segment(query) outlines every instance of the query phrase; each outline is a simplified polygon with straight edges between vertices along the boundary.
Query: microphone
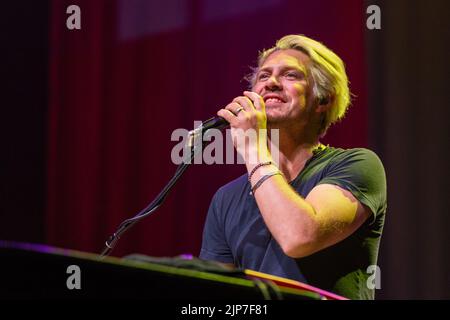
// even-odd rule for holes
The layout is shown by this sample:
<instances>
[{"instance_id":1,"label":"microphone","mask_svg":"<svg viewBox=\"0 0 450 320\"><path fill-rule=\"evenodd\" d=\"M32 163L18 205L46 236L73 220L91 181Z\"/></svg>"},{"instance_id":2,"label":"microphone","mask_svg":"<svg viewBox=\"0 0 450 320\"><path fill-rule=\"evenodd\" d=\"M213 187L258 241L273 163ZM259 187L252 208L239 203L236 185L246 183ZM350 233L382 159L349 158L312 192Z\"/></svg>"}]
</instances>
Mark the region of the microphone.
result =
<instances>
[{"instance_id":1,"label":"microphone","mask_svg":"<svg viewBox=\"0 0 450 320\"><path fill-rule=\"evenodd\" d=\"M191 135L196 135L200 133L204 133L209 129L213 129L213 128L221 130L229 126L229 123L224 118L216 116L209 119L203 122L200 126L193 130L188 133Z\"/></svg>"},{"instance_id":2,"label":"microphone","mask_svg":"<svg viewBox=\"0 0 450 320\"><path fill-rule=\"evenodd\" d=\"M188 132L188 139L186 144L188 147L192 147L195 145L195 141L201 141L205 134L209 129L216 129L220 130L225 128L229 126L229 123L224 118L217 116L202 122L201 125L194 129Z\"/></svg>"},{"instance_id":3,"label":"microphone","mask_svg":"<svg viewBox=\"0 0 450 320\"><path fill-rule=\"evenodd\" d=\"M229 126L229 123L223 117L215 116L217 117L213 117L203 122L200 127L204 128L203 129L203 131L214 128L220 130Z\"/></svg>"}]
</instances>

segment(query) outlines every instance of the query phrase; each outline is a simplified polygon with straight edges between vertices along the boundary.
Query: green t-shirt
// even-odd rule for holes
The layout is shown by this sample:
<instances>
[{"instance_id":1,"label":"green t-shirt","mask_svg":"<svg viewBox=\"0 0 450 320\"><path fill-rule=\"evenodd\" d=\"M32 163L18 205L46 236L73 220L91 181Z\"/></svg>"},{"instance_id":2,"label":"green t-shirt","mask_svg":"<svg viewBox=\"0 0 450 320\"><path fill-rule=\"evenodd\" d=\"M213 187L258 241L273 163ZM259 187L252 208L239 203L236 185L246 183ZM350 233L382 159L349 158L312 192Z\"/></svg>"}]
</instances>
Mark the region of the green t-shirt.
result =
<instances>
[{"instance_id":1,"label":"green t-shirt","mask_svg":"<svg viewBox=\"0 0 450 320\"><path fill-rule=\"evenodd\" d=\"M306 257L295 259L286 256L266 227L255 200L250 191L247 175L242 176L219 189L212 200L208 213L203 234L203 242L199 258L233 264L241 268L254 270L304 282L316 287L336 293L352 299L374 299L374 289L367 285L367 280L374 272L367 272L367 267L377 264L378 249L383 228L386 209L386 184L385 173L381 162L373 151L361 148L347 150L327 147L312 155L299 175L290 184L304 199L315 186L322 184L330 184L337 185L349 191L363 204L370 208L372 214L359 229L341 242Z\"/></svg>"}]
</instances>

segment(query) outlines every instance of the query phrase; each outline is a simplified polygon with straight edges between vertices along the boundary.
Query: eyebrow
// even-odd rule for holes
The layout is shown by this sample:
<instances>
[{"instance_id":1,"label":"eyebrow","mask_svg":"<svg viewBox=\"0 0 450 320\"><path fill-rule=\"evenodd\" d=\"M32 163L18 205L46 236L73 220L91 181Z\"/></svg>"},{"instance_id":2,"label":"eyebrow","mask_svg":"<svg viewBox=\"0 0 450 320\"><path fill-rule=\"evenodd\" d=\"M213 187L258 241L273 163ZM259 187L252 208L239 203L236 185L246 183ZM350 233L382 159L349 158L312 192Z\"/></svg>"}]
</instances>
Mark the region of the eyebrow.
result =
<instances>
[{"instance_id":1,"label":"eyebrow","mask_svg":"<svg viewBox=\"0 0 450 320\"><path fill-rule=\"evenodd\" d=\"M285 72L286 71L291 70L295 71L300 72L305 76L306 76L306 68L303 66L298 67L296 66L285 66L281 67L281 72ZM266 66L268 67L262 67L262 68L258 70L257 74L259 74L262 72L268 71L272 71L274 68L270 66Z\"/></svg>"}]
</instances>

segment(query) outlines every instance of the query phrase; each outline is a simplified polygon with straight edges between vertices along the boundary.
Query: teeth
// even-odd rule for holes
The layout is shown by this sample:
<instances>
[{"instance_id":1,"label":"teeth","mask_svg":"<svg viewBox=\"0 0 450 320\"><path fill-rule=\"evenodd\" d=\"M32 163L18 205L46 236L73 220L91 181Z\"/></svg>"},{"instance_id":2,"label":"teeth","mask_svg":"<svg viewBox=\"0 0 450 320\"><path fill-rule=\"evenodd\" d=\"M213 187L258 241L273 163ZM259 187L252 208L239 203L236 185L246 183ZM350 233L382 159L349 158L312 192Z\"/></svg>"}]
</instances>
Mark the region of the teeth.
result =
<instances>
[{"instance_id":1,"label":"teeth","mask_svg":"<svg viewBox=\"0 0 450 320\"><path fill-rule=\"evenodd\" d=\"M283 101L277 98L269 98L265 101L268 102L281 102Z\"/></svg>"}]
</instances>

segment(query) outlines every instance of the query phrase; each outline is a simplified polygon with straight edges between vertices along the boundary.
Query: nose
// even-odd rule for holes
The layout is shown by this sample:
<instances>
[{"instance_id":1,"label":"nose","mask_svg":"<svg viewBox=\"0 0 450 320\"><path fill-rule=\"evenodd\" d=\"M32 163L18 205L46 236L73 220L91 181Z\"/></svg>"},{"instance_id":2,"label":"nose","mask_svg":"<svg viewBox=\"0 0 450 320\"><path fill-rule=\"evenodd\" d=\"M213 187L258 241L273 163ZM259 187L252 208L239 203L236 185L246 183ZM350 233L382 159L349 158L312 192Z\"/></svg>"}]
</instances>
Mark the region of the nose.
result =
<instances>
[{"instance_id":1,"label":"nose","mask_svg":"<svg viewBox=\"0 0 450 320\"><path fill-rule=\"evenodd\" d=\"M272 91L277 91L282 89L282 87L281 83L275 75L272 75L265 83L266 89Z\"/></svg>"}]
</instances>

